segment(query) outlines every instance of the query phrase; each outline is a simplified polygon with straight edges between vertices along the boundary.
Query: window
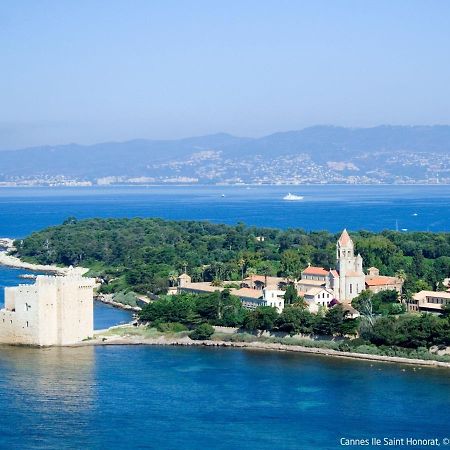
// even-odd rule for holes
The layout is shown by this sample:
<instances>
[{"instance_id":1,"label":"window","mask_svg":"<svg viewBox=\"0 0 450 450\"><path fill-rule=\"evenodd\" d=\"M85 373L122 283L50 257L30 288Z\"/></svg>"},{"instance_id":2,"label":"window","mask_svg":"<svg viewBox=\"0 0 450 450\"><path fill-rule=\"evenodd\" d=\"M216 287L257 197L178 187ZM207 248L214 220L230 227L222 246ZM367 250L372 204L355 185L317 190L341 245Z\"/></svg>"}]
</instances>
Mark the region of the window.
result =
<instances>
[{"instance_id":1,"label":"window","mask_svg":"<svg viewBox=\"0 0 450 450\"><path fill-rule=\"evenodd\" d=\"M350 294L352 294L353 288L352 290L352 286L351 282L349 286L350 290Z\"/></svg>"}]
</instances>

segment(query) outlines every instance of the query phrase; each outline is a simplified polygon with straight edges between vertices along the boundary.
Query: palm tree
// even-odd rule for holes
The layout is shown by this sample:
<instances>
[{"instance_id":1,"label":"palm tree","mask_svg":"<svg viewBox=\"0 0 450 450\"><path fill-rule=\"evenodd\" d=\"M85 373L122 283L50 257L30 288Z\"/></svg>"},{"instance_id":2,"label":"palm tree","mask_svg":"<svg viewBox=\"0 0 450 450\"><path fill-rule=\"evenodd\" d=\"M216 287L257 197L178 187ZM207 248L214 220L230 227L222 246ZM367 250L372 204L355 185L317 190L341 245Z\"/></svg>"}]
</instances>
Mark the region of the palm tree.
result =
<instances>
[{"instance_id":1,"label":"palm tree","mask_svg":"<svg viewBox=\"0 0 450 450\"><path fill-rule=\"evenodd\" d=\"M402 280L402 282L406 281L407 277L407 276L406 272L402 269L399 269L395 274L395 276L401 280Z\"/></svg>"},{"instance_id":2,"label":"palm tree","mask_svg":"<svg viewBox=\"0 0 450 450\"><path fill-rule=\"evenodd\" d=\"M239 265L241 269L241 280L245 279L244 278L244 274L245 262L246 262L244 258L240 258L238 262Z\"/></svg>"},{"instance_id":3,"label":"palm tree","mask_svg":"<svg viewBox=\"0 0 450 450\"><path fill-rule=\"evenodd\" d=\"M173 270L174 271L170 271L168 276L170 284L173 287L177 281L178 277L178 272Z\"/></svg>"}]
</instances>

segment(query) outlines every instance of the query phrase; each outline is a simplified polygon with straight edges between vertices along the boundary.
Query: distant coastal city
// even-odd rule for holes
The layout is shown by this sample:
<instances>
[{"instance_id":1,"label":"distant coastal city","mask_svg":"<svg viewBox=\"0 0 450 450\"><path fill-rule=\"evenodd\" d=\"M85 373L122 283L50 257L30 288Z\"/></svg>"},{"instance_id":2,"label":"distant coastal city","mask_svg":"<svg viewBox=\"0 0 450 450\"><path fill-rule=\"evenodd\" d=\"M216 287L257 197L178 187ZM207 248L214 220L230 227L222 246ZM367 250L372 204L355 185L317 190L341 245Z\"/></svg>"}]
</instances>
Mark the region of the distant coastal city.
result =
<instances>
[{"instance_id":1,"label":"distant coastal city","mask_svg":"<svg viewBox=\"0 0 450 450\"><path fill-rule=\"evenodd\" d=\"M278 133L257 139L235 137L224 133L201 137L167 141L140 140L90 145L68 145L36 147L2 152L2 168L0 172L0 186L99 186L122 185L240 185L365 184L450 184L450 153L447 147L450 140L450 127L439 126L429 127L382 127L355 129L317 126L294 132ZM17 164L18 159L23 161L19 170Z\"/></svg>"},{"instance_id":2,"label":"distant coastal city","mask_svg":"<svg viewBox=\"0 0 450 450\"><path fill-rule=\"evenodd\" d=\"M0 450L210 450L328 450L390 447L418 449L450 445L450 63L450 1L399 0L205 1L7 0L1 3L0 215Z\"/></svg>"}]
</instances>

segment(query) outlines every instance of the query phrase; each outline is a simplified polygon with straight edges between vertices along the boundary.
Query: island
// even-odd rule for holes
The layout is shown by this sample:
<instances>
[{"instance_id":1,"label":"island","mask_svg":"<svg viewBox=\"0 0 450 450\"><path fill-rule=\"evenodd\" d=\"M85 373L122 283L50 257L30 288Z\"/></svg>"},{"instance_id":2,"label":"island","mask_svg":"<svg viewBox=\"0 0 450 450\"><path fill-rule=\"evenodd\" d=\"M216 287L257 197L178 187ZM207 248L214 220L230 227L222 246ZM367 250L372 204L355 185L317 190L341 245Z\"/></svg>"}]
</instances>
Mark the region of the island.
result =
<instances>
[{"instance_id":1,"label":"island","mask_svg":"<svg viewBox=\"0 0 450 450\"><path fill-rule=\"evenodd\" d=\"M253 227L239 224L232 226L199 221L167 221L159 219L96 219L80 220L69 218L62 225L45 229L14 243L14 257L31 264L84 267L89 269L88 276L97 278L99 296L109 295L118 302L123 301L139 310L135 324L102 332L94 340L102 343L123 341L124 335L135 341L160 342L224 342L255 345L290 346L314 349L346 356L357 354L372 358L404 358L445 364L449 363L450 325L447 290L450 267L450 233L386 231L379 233L345 231L339 234ZM433 292L436 296L427 298L427 306L416 299L419 292Z\"/></svg>"}]
</instances>

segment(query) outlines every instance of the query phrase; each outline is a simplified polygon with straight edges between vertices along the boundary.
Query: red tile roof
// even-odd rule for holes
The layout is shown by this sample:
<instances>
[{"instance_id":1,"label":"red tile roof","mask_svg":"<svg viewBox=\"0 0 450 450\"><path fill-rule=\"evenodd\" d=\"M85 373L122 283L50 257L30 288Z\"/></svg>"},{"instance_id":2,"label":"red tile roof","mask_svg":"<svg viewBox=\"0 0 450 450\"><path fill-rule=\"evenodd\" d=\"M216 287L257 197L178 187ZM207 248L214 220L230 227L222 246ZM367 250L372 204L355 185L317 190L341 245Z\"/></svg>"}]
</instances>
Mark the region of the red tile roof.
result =
<instances>
[{"instance_id":1,"label":"red tile roof","mask_svg":"<svg viewBox=\"0 0 450 450\"><path fill-rule=\"evenodd\" d=\"M347 245L351 240L351 239L346 229L344 229L339 239L339 243L342 245Z\"/></svg>"},{"instance_id":2,"label":"red tile roof","mask_svg":"<svg viewBox=\"0 0 450 450\"><path fill-rule=\"evenodd\" d=\"M383 276L378 276L376 277L366 278L366 281L365 281L368 286L379 286L397 284L400 280L395 277Z\"/></svg>"},{"instance_id":3,"label":"red tile roof","mask_svg":"<svg viewBox=\"0 0 450 450\"><path fill-rule=\"evenodd\" d=\"M329 271L328 271L323 268L319 267L310 266L303 271L304 274L315 275L319 275L324 276L328 275Z\"/></svg>"},{"instance_id":4,"label":"red tile roof","mask_svg":"<svg viewBox=\"0 0 450 450\"><path fill-rule=\"evenodd\" d=\"M262 298L262 291L254 290L256 289L245 288L241 288L239 289L235 289L231 290L231 293L239 297L256 298L254 299Z\"/></svg>"}]
</instances>

